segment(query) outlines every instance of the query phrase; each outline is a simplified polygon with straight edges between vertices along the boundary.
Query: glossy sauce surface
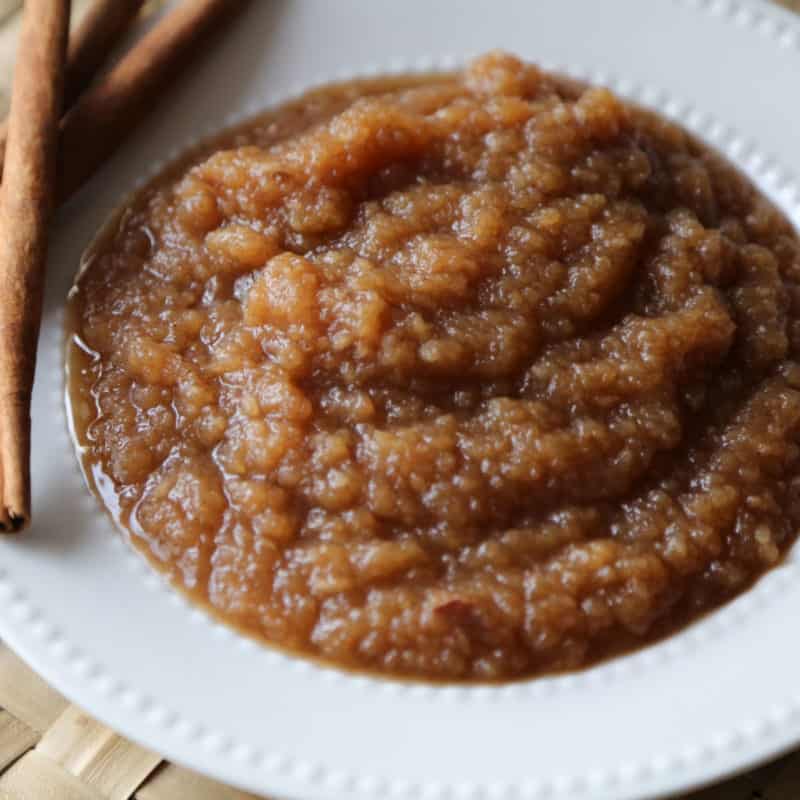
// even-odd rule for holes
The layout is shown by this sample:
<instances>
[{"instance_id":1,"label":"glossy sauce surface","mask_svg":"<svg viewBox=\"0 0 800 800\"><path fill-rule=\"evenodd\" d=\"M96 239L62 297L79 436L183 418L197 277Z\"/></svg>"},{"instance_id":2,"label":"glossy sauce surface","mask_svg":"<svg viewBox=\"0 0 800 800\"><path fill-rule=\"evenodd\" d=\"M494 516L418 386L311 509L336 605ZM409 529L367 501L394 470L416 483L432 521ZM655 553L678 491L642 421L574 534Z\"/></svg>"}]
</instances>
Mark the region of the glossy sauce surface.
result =
<instances>
[{"instance_id":1,"label":"glossy sauce surface","mask_svg":"<svg viewBox=\"0 0 800 800\"><path fill-rule=\"evenodd\" d=\"M225 135L154 179L96 244L71 298L70 400L84 467L136 545L186 593L241 630L272 643L349 667L438 680L499 680L579 667L669 632L748 587L794 540L800 515L800 370L797 365L800 249L790 224L731 167L671 123L627 105L603 89L581 87L496 52L477 59L460 74L352 83L319 89Z\"/></svg>"}]
</instances>

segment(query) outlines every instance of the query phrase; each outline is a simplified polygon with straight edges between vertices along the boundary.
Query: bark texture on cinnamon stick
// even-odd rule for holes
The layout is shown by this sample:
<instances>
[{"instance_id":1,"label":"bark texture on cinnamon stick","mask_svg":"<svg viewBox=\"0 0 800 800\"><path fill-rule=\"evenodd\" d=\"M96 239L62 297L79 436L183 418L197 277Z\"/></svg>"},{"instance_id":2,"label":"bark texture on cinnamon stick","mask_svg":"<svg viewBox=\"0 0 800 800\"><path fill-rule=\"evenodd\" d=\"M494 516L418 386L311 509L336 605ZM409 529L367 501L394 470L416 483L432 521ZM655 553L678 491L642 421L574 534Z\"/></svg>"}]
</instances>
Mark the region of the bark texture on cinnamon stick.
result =
<instances>
[{"instance_id":1,"label":"bark texture on cinnamon stick","mask_svg":"<svg viewBox=\"0 0 800 800\"><path fill-rule=\"evenodd\" d=\"M62 110L67 110L91 82L97 71L107 59L111 51L134 20L144 4L144 0L95 0L83 17L79 25L69 39L62 97ZM8 131L8 118L0 120L0 174L3 168Z\"/></svg>"},{"instance_id":2,"label":"bark texture on cinnamon stick","mask_svg":"<svg viewBox=\"0 0 800 800\"><path fill-rule=\"evenodd\" d=\"M5 169L0 194L0 333L0 531L16 531L24 527L30 519L30 406L42 305L47 244L46 229L54 198L55 166L70 4L68 0L25 0L22 31L12 90Z\"/></svg>"},{"instance_id":3,"label":"bark texture on cinnamon stick","mask_svg":"<svg viewBox=\"0 0 800 800\"><path fill-rule=\"evenodd\" d=\"M77 28L69 37L63 95L63 110L68 109L92 81L99 68L104 64L114 46L118 43L139 13L145 0L95 0L86 12Z\"/></svg>"},{"instance_id":4,"label":"bark texture on cinnamon stick","mask_svg":"<svg viewBox=\"0 0 800 800\"><path fill-rule=\"evenodd\" d=\"M87 90L62 120L61 151L63 155L59 162L58 199L66 199L114 152L135 126L155 105L157 100L177 74L201 51L205 39L216 32L247 4L247 0L185 0L177 8L169 13L125 55L101 82Z\"/></svg>"}]
</instances>

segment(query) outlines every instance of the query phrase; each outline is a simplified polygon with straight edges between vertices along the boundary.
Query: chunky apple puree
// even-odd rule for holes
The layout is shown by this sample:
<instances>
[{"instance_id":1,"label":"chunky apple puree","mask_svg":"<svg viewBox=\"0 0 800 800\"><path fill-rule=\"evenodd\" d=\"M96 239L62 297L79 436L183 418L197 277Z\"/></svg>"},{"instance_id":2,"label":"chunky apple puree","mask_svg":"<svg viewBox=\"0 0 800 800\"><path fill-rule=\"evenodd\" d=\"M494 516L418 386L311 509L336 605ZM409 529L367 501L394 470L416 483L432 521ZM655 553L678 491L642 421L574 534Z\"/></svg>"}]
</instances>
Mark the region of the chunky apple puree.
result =
<instances>
[{"instance_id":1,"label":"chunky apple puree","mask_svg":"<svg viewBox=\"0 0 800 800\"><path fill-rule=\"evenodd\" d=\"M578 667L670 632L746 588L787 551L800 523L800 367L800 249L789 222L728 164L666 120L629 106L604 89L582 87L496 52L477 59L459 74L360 82L322 88L221 136L157 177L132 201L94 248L71 297L70 396L74 425L86 472L133 541L190 596L256 638L345 666L423 678L495 680Z\"/></svg>"}]
</instances>

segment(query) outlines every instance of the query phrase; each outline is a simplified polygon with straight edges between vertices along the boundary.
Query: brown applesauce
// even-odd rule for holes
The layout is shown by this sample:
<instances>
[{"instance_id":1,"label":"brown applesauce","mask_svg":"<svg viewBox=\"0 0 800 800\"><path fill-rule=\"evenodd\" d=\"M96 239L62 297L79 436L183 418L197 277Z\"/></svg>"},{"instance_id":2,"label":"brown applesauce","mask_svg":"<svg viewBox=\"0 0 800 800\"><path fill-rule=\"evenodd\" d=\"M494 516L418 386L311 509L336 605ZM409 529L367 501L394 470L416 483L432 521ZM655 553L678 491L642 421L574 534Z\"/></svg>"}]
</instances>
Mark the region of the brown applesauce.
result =
<instances>
[{"instance_id":1,"label":"brown applesauce","mask_svg":"<svg viewBox=\"0 0 800 800\"><path fill-rule=\"evenodd\" d=\"M459 74L360 81L315 90L202 146L147 185L97 241L71 296L70 401L84 469L134 543L189 596L254 637L344 666L433 679L497 680L575 668L663 635L745 589L787 551L800 525L800 367L800 247L789 222L732 167L673 124L622 102L605 89L583 87L495 52L477 59Z\"/></svg>"}]
</instances>

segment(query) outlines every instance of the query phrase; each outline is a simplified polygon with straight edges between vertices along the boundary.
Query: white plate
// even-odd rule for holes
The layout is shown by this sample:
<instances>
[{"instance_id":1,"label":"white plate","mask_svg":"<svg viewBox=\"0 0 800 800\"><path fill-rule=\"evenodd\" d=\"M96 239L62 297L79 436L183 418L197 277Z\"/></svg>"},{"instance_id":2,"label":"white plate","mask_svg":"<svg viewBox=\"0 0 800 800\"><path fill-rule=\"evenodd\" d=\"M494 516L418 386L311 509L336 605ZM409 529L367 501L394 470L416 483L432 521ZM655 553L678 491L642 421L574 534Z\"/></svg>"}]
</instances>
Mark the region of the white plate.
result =
<instances>
[{"instance_id":1,"label":"white plate","mask_svg":"<svg viewBox=\"0 0 800 800\"><path fill-rule=\"evenodd\" d=\"M357 677L294 659L247 641L193 610L121 541L82 484L64 424L60 346L63 300L78 263L79 255L108 212L167 153L239 114L324 79L370 71L425 66L431 56L465 56L496 46L598 82L677 118L731 156L798 222L800 218L800 108L796 96L800 70L800 26L789 14L757 2L665 0L548 0L488 3L420 0L363 3L358 0L260 1L91 185L59 214L54 233L34 407L34 528L23 536L0 540L0 633L30 664L72 700L123 733L177 761L252 790L300 800L400 798L615 798L645 798L695 785L752 764L800 742L799 552L744 596L677 637L585 673L494 688L438 688Z\"/></svg>"}]
</instances>

